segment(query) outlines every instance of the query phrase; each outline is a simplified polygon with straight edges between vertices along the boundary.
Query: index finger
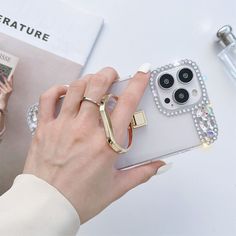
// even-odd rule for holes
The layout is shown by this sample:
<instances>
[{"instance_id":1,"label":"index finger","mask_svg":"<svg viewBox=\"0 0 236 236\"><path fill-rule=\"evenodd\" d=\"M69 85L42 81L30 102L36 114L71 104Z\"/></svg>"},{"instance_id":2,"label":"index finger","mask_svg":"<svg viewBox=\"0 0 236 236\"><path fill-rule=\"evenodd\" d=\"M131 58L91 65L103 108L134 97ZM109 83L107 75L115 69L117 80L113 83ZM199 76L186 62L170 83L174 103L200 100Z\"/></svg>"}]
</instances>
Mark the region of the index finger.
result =
<instances>
[{"instance_id":1,"label":"index finger","mask_svg":"<svg viewBox=\"0 0 236 236\"><path fill-rule=\"evenodd\" d=\"M114 127L119 127L119 130L123 131L126 130L130 123L133 116L142 97L149 82L151 65L149 63L145 63L140 67L138 71L133 78L129 82L127 87L121 95L114 110L113 111L111 116Z\"/></svg>"},{"instance_id":2,"label":"index finger","mask_svg":"<svg viewBox=\"0 0 236 236\"><path fill-rule=\"evenodd\" d=\"M11 89L12 87L9 81L6 77L2 77L4 78L5 87L8 89Z\"/></svg>"}]
</instances>

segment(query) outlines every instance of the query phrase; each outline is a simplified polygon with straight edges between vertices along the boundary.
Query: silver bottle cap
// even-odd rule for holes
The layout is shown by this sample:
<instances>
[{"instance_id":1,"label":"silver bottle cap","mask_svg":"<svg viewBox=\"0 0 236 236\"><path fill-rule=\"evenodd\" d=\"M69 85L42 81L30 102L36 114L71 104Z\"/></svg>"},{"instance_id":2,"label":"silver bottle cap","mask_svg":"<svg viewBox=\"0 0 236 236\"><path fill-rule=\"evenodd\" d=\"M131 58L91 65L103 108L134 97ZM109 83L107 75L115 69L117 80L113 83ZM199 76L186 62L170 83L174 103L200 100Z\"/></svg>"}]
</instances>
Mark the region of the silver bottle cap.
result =
<instances>
[{"instance_id":1,"label":"silver bottle cap","mask_svg":"<svg viewBox=\"0 0 236 236\"><path fill-rule=\"evenodd\" d=\"M218 30L217 35L217 36L220 40L221 43L226 47L231 44L235 42L236 42L236 38L232 31L232 27L230 25L226 25L224 26Z\"/></svg>"}]
</instances>

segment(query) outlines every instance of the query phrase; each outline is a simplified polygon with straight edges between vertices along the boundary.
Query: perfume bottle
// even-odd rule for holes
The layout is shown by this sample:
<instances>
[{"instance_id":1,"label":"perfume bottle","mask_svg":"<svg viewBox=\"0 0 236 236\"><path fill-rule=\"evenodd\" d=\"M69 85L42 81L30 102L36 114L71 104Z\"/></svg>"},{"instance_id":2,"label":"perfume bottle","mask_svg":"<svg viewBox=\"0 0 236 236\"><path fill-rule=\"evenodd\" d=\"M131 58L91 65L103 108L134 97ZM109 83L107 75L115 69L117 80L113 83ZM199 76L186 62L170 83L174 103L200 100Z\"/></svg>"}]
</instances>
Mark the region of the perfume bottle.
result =
<instances>
[{"instance_id":1,"label":"perfume bottle","mask_svg":"<svg viewBox=\"0 0 236 236\"><path fill-rule=\"evenodd\" d=\"M223 50L218 54L218 56L223 63L228 73L236 80L236 38L234 34L233 35L232 27L228 25L226 25L224 26L218 30L217 35L217 36L219 39L220 44L223 46Z\"/></svg>"}]
</instances>

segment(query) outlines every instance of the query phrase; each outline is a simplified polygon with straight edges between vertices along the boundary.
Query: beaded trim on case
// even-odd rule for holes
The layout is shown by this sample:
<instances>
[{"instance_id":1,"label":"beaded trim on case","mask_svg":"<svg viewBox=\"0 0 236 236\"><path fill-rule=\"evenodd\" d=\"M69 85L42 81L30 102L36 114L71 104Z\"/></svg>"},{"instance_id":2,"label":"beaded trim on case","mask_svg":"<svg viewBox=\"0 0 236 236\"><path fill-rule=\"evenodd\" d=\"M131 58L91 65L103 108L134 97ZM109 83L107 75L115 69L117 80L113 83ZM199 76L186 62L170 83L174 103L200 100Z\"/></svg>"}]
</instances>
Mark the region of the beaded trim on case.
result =
<instances>
[{"instance_id":1,"label":"beaded trim on case","mask_svg":"<svg viewBox=\"0 0 236 236\"><path fill-rule=\"evenodd\" d=\"M202 143L208 145L212 143L217 139L218 135L218 129L212 107L211 107L208 95L206 89L203 77L196 63L190 60L186 59L174 64L169 64L165 66L156 69L152 71L150 79L150 88L152 92L155 104L160 112L167 117L176 116L186 113L191 113L192 115L196 130ZM160 101L156 87L155 82L158 75L159 74L167 70L180 66L181 65L190 66L195 72L199 81L202 93L202 98L197 104L193 104L189 106L177 109L174 111L169 110L163 107Z\"/></svg>"}]
</instances>

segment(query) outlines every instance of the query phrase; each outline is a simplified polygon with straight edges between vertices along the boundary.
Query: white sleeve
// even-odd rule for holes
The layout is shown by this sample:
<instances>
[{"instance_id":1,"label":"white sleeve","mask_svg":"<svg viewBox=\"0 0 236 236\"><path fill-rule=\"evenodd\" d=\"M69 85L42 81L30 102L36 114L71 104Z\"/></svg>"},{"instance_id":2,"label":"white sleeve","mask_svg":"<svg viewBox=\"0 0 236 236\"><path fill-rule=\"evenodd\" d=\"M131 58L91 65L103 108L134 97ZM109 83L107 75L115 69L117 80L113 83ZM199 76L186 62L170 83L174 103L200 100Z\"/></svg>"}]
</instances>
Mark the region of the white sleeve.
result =
<instances>
[{"instance_id":1,"label":"white sleeve","mask_svg":"<svg viewBox=\"0 0 236 236\"><path fill-rule=\"evenodd\" d=\"M15 236L17 235L22 236L75 236L80 226L80 219L75 209L67 199L55 188L43 180L33 175L23 174L16 177L12 187L4 194L0 198L0 235Z\"/></svg>"}]
</instances>

